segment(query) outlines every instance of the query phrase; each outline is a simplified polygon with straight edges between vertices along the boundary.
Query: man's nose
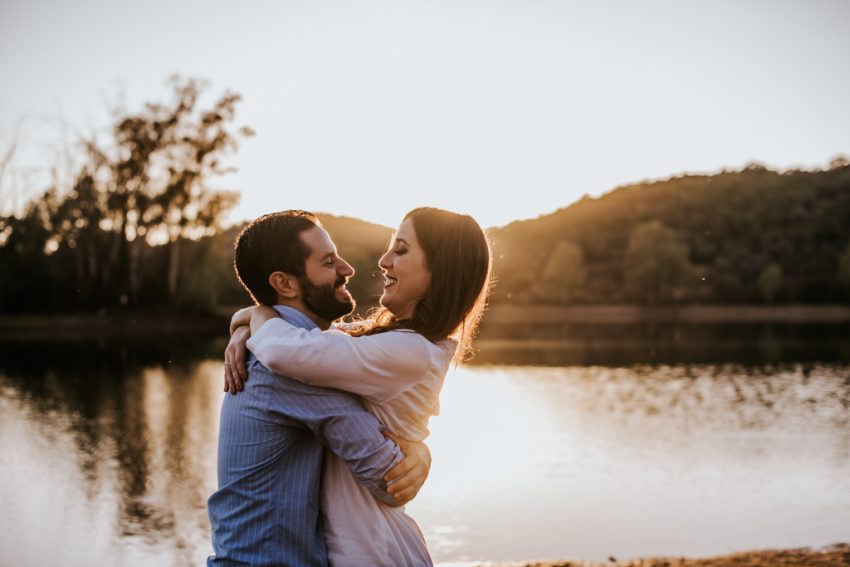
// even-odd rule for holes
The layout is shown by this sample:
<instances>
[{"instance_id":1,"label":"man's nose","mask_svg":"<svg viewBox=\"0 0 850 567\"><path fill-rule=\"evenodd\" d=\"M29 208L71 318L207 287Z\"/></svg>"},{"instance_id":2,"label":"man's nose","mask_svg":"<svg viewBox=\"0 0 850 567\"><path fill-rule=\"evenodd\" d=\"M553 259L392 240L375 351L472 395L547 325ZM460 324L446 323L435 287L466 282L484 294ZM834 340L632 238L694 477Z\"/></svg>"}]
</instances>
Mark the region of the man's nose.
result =
<instances>
[{"instance_id":1,"label":"man's nose","mask_svg":"<svg viewBox=\"0 0 850 567\"><path fill-rule=\"evenodd\" d=\"M341 259L337 270L339 275L349 277L353 276L355 272L354 268L347 262L345 260Z\"/></svg>"}]
</instances>

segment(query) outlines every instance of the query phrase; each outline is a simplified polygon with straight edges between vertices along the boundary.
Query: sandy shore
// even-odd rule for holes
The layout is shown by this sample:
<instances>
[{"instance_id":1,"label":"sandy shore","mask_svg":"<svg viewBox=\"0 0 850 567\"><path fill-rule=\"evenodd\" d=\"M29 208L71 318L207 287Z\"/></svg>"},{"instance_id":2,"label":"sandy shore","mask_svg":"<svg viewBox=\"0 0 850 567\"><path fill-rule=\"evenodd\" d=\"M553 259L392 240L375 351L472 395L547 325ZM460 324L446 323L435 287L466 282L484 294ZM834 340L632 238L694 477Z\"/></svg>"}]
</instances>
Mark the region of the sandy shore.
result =
<instances>
[{"instance_id":1,"label":"sandy shore","mask_svg":"<svg viewBox=\"0 0 850 567\"><path fill-rule=\"evenodd\" d=\"M599 563L572 561L517 563L501 565L488 563L480 564L481 567L754 567L759 566L804 567L829 567L850 566L850 544L836 544L823 549L813 550L808 548L780 550L768 550L744 552L715 557L694 559L666 557L654 558L646 558L629 561L618 561L614 558L605 563Z\"/></svg>"}]
</instances>

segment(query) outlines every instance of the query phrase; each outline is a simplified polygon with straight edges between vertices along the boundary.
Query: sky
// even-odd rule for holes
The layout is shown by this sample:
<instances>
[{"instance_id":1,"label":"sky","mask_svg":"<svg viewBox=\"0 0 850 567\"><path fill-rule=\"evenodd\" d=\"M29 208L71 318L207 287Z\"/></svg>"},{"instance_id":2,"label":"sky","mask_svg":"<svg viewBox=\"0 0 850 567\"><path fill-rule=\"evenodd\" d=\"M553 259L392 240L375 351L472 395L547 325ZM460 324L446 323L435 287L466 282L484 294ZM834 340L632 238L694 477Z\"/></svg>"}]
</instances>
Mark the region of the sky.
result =
<instances>
[{"instance_id":1,"label":"sky","mask_svg":"<svg viewBox=\"0 0 850 567\"><path fill-rule=\"evenodd\" d=\"M79 133L108 130L111 106L118 102L132 111L145 101L168 100L167 79L172 73L209 80L208 103L227 89L242 94L236 121L257 131L228 162L239 171L214 181L213 186L241 191L241 202L228 219L235 222L275 210L297 208L357 217L394 227L413 206L430 205L472 214L486 227L550 213L588 194L595 197L623 184L691 172L714 172L756 161L777 169L823 167L838 154L850 154L850 2L841 0L583 1L502 0L234 2L219 1L0 0L0 152L16 140L16 153L0 185L0 207L15 207L47 186L52 170L63 180L71 177L63 153Z\"/></svg>"}]
</instances>

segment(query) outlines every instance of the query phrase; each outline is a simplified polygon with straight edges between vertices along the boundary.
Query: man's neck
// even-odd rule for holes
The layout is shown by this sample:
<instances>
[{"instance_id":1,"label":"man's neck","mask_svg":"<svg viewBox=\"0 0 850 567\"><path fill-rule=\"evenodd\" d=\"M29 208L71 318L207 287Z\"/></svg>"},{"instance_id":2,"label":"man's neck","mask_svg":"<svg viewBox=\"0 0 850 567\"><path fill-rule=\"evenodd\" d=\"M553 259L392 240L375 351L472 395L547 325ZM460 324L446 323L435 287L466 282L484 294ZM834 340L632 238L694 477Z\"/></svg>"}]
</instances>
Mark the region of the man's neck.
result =
<instances>
[{"instance_id":1,"label":"man's neck","mask_svg":"<svg viewBox=\"0 0 850 567\"><path fill-rule=\"evenodd\" d=\"M322 330L326 330L330 327L331 321L324 320L307 308L300 299L298 300L286 299L279 296L277 303L280 305L288 306L301 312L309 318Z\"/></svg>"}]
</instances>

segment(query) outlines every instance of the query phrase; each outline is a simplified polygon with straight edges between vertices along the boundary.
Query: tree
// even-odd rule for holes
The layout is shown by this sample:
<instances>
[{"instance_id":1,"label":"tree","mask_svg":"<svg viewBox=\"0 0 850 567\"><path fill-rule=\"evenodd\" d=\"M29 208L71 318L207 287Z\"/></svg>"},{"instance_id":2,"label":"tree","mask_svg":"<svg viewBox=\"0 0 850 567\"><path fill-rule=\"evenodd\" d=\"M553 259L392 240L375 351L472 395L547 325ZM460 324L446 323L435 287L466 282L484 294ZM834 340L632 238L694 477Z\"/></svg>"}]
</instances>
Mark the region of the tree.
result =
<instances>
[{"instance_id":1,"label":"tree","mask_svg":"<svg viewBox=\"0 0 850 567\"><path fill-rule=\"evenodd\" d=\"M48 309L58 290L53 286L51 268L48 254L50 237L50 218L54 213L55 201L55 190L46 191L44 198L32 201L21 217L8 217L3 220L3 240L0 249L0 311L9 312L30 310L37 311Z\"/></svg>"},{"instance_id":2,"label":"tree","mask_svg":"<svg viewBox=\"0 0 850 567\"><path fill-rule=\"evenodd\" d=\"M533 289L533 294L539 301L564 303L575 300L576 295L580 293L586 277L586 271L583 251L576 243L566 240L562 240L557 243L547 260L542 272Z\"/></svg>"},{"instance_id":3,"label":"tree","mask_svg":"<svg viewBox=\"0 0 850 567\"><path fill-rule=\"evenodd\" d=\"M223 158L238 148L237 139L252 135L250 128L232 129L239 94L226 93L206 109L199 106L199 97L203 87L197 80L172 78L173 98L167 103L147 103L138 113L117 112L107 140L83 139L86 159L67 191L52 189L35 199L22 217L0 217L0 267L2 274L0 304L21 308L26 304L51 309L47 294L63 298L59 306L99 308L121 305L138 306L166 301L199 304L185 299L203 292L197 285L186 297L180 298L181 249L186 240L212 235L219 230L222 217L237 201L237 193L212 189L209 185L212 177L225 172ZM0 158L0 178L13 153L14 146Z\"/></svg>"},{"instance_id":4,"label":"tree","mask_svg":"<svg viewBox=\"0 0 850 567\"><path fill-rule=\"evenodd\" d=\"M108 234L103 231L100 226L106 215L105 195L90 172L84 169L67 195L57 203L50 220L52 228L52 241L57 248L56 255L60 259L64 253L70 256L75 280L74 290L77 306L94 306L105 291L104 274L101 269L103 253L109 246Z\"/></svg>"},{"instance_id":5,"label":"tree","mask_svg":"<svg viewBox=\"0 0 850 567\"><path fill-rule=\"evenodd\" d=\"M830 160L828 167L830 169L839 169L845 167L850 166L850 160L847 156L843 155L838 155Z\"/></svg>"},{"instance_id":6,"label":"tree","mask_svg":"<svg viewBox=\"0 0 850 567\"><path fill-rule=\"evenodd\" d=\"M117 117L113 130L114 148L103 150L93 140L87 143L94 170L105 170L107 177L105 225L113 236L106 264L106 284L118 280L115 294L121 303L138 301L140 286L140 258L144 244L167 243L168 261L165 279L169 301L176 302L181 262L181 239L212 235L219 226L223 216L239 199L235 192L211 190L208 185L210 178L227 171L222 165L222 158L238 148L238 138L254 135L249 128L243 127L234 132L228 129L241 95L226 92L209 110L198 110L198 100L204 86L196 80L172 77L173 96L171 103L147 103L142 111Z\"/></svg>"},{"instance_id":7,"label":"tree","mask_svg":"<svg viewBox=\"0 0 850 567\"><path fill-rule=\"evenodd\" d=\"M688 248L675 231L669 228L656 219L636 226L631 233L626 251L624 264L625 286L633 298L649 304L663 303L675 300L683 293L683 286L695 277L695 270L689 258Z\"/></svg>"},{"instance_id":8,"label":"tree","mask_svg":"<svg viewBox=\"0 0 850 567\"><path fill-rule=\"evenodd\" d=\"M778 293L782 287L783 277L781 266L775 263L771 263L766 266L759 274L757 282L759 292L762 298L765 303L773 303Z\"/></svg>"}]
</instances>

